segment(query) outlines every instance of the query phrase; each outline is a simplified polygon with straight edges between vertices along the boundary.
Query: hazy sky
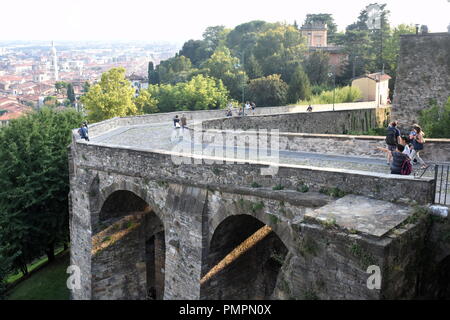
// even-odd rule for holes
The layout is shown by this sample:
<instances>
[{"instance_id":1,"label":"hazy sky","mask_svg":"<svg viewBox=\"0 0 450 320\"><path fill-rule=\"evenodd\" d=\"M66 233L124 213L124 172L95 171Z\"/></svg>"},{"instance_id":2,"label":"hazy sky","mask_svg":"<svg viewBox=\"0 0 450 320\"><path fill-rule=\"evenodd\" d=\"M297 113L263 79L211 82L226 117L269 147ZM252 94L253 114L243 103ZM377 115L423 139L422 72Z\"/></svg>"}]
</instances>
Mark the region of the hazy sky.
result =
<instances>
[{"instance_id":1,"label":"hazy sky","mask_svg":"<svg viewBox=\"0 0 450 320\"><path fill-rule=\"evenodd\" d=\"M0 5L1 18L0 23L0 40L143 40L147 41L162 40L181 43L190 39L199 39L207 26L222 25L232 28L241 23L257 19L271 22L284 21L292 24L295 19L301 25L307 13L332 13L340 31L356 20L359 13L366 5L377 0L269 0L127 0L78 0L74 1L64 0L1 0ZM380 0L379 3L387 3L387 8L391 11L390 22L395 25L402 23L427 24L431 32L445 32L450 22L450 0Z\"/></svg>"}]
</instances>

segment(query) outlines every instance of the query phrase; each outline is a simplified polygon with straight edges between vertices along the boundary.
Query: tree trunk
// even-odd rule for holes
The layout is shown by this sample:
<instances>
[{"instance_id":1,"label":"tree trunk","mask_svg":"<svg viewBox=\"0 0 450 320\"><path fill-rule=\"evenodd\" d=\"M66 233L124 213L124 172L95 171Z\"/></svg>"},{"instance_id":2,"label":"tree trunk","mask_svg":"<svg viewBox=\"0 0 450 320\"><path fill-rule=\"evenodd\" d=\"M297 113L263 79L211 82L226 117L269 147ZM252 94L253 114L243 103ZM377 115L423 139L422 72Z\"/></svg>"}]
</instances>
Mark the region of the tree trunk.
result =
<instances>
[{"instance_id":1,"label":"tree trunk","mask_svg":"<svg viewBox=\"0 0 450 320\"><path fill-rule=\"evenodd\" d=\"M21 264L20 268L23 275L24 276L28 274L28 269L26 264L22 265Z\"/></svg>"},{"instance_id":2,"label":"tree trunk","mask_svg":"<svg viewBox=\"0 0 450 320\"><path fill-rule=\"evenodd\" d=\"M63 244L63 249L64 251L68 249L68 245L65 241Z\"/></svg>"},{"instance_id":3,"label":"tree trunk","mask_svg":"<svg viewBox=\"0 0 450 320\"><path fill-rule=\"evenodd\" d=\"M48 247L46 251L46 254L48 258L48 261L51 262L55 260L54 247L54 243L52 242Z\"/></svg>"}]
</instances>

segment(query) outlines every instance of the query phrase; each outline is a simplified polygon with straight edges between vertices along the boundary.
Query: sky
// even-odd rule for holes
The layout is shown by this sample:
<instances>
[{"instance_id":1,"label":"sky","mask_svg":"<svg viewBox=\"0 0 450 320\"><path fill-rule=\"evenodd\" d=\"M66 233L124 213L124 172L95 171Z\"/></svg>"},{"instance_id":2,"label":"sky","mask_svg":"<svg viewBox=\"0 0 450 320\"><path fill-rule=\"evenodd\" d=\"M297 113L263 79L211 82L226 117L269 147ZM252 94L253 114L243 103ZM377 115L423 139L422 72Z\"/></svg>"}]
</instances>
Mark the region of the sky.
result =
<instances>
[{"instance_id":1,"label":"sky","mask_svg":"<svg viewBox=\"0 0 450 320\"><path fill-rule=\"evenodd\" d=\"M0 11L5 13L0 20L0 40L84 40L88 41L97 40L122 40L163 41L182 43L190 39L201 39L203 32L207 26L223 25L228 28L233 28L239 24L253 20L264 20L270 22L282 22L293 23L295 19L300 26L308 13L332 13L340 31L344 30L346 26L354 22L363 8L376 0L260 0L108 0L79 0L75 1L63 0L1 0ZM379 3L387 3L387 9L391 11L390 20L394 26L403 23L428 25L430 32L445 32L450 22L450 0L380 0Z\"/></svg>"}]
</instances>

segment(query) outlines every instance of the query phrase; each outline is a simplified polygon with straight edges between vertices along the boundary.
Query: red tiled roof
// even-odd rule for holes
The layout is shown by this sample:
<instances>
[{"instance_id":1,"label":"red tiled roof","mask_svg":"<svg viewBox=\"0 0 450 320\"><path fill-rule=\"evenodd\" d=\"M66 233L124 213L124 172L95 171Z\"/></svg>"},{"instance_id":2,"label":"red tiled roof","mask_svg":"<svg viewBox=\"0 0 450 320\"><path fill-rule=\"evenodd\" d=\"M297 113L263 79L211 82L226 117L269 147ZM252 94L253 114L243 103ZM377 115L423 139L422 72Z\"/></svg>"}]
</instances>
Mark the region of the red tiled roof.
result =
<instances>
[{"instance_id":1,"label":"red tiled roof","mask_svg":"<svg viewBox=\"0 0 450 320\"><path fill-rule=\"evenodd\" d=\"M0 110L1 111L7 111L0 115L0 121L2 121L16 119L22 116L27 112L31 112L32 108L21 104L16 102L12 102L8 104L1 105Z\"/></svg>"}]
</instances>

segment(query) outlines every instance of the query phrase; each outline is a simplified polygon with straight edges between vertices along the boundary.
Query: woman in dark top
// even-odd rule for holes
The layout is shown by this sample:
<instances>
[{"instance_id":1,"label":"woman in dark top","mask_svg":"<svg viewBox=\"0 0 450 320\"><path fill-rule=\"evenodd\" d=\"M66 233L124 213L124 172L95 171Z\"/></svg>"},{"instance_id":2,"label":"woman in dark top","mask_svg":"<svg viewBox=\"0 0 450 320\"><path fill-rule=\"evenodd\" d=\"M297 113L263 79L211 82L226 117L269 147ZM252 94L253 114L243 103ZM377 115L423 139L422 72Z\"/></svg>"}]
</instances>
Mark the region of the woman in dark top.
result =
<instances>
[{"instance_id":1,"label":"woman in dark top","mask_svg":"<svg viewBox=\"0 0 450 320\"><path fill-rule=\"evenodd\" d=\"M416 124L413 128L415 134L411 135L413 136L412 143L413 149L411 153L411 158L414 162L415 158L422 165L422 169L426 169L428 167L425 163L420 156L420 151L424 149L424 143L425 143L423 130L417 125Z\"/></svg>"}]
</instances>

